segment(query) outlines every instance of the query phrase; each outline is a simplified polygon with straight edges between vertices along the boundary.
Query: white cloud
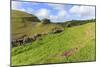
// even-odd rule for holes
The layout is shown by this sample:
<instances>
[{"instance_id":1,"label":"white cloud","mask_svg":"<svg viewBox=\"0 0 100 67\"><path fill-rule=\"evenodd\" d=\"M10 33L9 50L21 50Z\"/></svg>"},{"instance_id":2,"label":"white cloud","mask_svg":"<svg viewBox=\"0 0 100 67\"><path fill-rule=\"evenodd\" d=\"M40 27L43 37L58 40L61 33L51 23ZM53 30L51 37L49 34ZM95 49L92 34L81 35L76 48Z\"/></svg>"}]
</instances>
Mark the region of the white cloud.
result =
<instances>
[{"instance_id":1,"label":"white cloud","mask_svg":"<svg viewBox=\"0 0 100 67\"><path fill-rule=\"evenodd\" d=\"M84 19L96 18L95 17L95 7L91 6L74 6L68 11L71 13L75 15L80 17L84 17Z\"/></svg>"},{"instance_id":2,"label":"white cloud","mask_svg":"<svg viewBox=\"0 0 100 67\"><path fill-rule=\"evenodd\" d=\"M60 10L56 16L54 15L50 15L50 19L53 21L57 22L58 20L60 22L67 21L67 20L69 16L70 15L66 12L68 11L62 10L61 11Z\"/></svg>"},{"instance_id":3,"label":"white cloud","mask_svg":"<svg viewBox=\"0 0 100 67\"><path fill-rule=\"evenodd\" d=\"M54 15L51 13L50 12L52 11L44 8L40 9L37 11L35 12L37 13L33 13L40 19L42 19L47 18L54 22L59 22L57 21L61 22L66 21L68 16L69 16L67 10L64 9L65 6L60 4L47 4L52 7L53 7L53 9L57 10L57 11L56 15Z\"/></svg>"},{"instance_id":4,"label":"white cloud","mask_svg":"<svg viewBox=\"0 0 100 67\"><path fill-rule=\"evenodd\" d=\"M47 18L54 22L59 22L57 21L61 22L66 21L68 16L69 16L66 10L58 10L58 13L56 15L52 15L50 12L50 10L43 8L41 9L40 9L34 13L39 19L42 19Z\"/></svg>"},{"instance_id":5,"label":"white cloud","mask_svg":"<svg viewBox=\"0 0 100 67\"><path fill-rule=\"evenodd\" d=\"M61 4L48 4L49 6L56 10L57 10L57 15L50 15L50 19L53 21L58 22L56 21L62 22L67 20L67 18L69 15L66 9L65 10L65 5Z\"/></svg>"},{"instance_id":6,"label":"white cloud","mask_svg":"<svg viewBox=\"0 0 100 67\"><path fill-rule=\"evenodd\" d=\"M43 8L35 12L35 15L40 19L49 18L49 13L50 11L46 9Z\"/></svg>"},{"instance_id":7,"label":"white cloud","mask_svg":"<svg viewBox=\"0 0 100 67\"><path fill-rule=\"evenodd\" d=\"M58 16L60 17L64 17L69 15L68 14L67 11L63 10L62 10L58 12Z\"/></svg>"}]
</instances>

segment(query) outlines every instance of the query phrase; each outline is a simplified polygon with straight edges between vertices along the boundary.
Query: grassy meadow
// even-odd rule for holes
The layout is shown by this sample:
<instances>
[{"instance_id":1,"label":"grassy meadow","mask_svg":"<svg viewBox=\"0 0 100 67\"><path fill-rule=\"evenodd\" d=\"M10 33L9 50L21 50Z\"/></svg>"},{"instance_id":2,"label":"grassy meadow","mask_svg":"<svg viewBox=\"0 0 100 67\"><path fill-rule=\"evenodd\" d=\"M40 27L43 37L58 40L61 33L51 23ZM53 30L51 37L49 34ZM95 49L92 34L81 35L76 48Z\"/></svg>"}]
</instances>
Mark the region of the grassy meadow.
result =
<instances>
[{"instance_id":1,"label":"grassy meadow","mask_svg":"<svg viewBox=\"0 0 100 67\"><path fill-rule=\"evenodd\" d=\"M50 23L51 24L44 24L39 21L35 21L34 23L31 21L30 21L27 23L26 21L23 25L22 20L23 19L17 20L16 19L12 21L12 39L16 39L20 37L22 35L27 34L27 36L31 36L38 33L48 32L52 31L53 28L58 27L61 29L63 28L64 30L62 32L58 33L43 35L40 40L38 39L32 42L27 43L23 45L15 47L12 47L11 56L12 54L11 62L12 60L12 66L23 65L28 65L32 64L32 65L36 64L40 64L57 63L61 63L78 62L89 61L93 61L97 60L94 58L96 57L95 52L96 52L95 45L96 47L95 40L95 22L91 22L80 25L69 27L63 27L62 25ZM24 25L25 24L26 24L25 28ZM24 14L20 13L22 14L21 16ZM15 16L19 14L14 15Z\"/></svg>"}]
</instances>

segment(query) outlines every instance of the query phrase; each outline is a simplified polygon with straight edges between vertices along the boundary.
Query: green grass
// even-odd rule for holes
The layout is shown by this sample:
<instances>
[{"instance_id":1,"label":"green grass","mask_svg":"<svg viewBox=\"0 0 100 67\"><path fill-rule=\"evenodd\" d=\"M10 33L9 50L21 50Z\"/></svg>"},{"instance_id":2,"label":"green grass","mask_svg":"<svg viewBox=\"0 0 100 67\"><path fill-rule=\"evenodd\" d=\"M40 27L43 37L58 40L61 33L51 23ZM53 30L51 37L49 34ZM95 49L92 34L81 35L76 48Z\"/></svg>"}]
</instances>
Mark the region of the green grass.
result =
<instances>
[{"instance_id":1,"label":"green grass","mask_svg":"<svg viewBox=\"0 0 100 67\"><path fill-rule=\"evenodd\" d=\"M35 25L31 32L33 33L31 34L44 33L44 32L47 33L49 32L52 31L52 29L54 29L56 27L62 29L64 28L60 25L54 24L44 24L40 22L41 23L37 23L36 26Z\"/></svg>"},{"instance_id":2,"label":"green grass","mask_svg":"<svg viewBox=\"0 0 100 67\"><path fill-rule=\"evenodd\" d=\"M69 28L65 28L65 30L63 32L55 34L49 34L42 37L42 40L37 40L31 43L26 44L25 46L21 46L12 48L12 65L20 65L37 64L54 63L67 62L65 63L70 62L87 61L94 61L95 59L95 23L88 23L83 25L71 27ZM63 53L71 49L76 48L77 46L78 50L74 51L71 55L67 57L68 56L62 56ZM39 30L38 31L42 30L40 29L41 28L44 30L45 26L43 29L41 25L38 26L41 27L38 29L35 31ZM51 27L52 26L48 27L51 28Z\"/></svg>"}]
</instances>

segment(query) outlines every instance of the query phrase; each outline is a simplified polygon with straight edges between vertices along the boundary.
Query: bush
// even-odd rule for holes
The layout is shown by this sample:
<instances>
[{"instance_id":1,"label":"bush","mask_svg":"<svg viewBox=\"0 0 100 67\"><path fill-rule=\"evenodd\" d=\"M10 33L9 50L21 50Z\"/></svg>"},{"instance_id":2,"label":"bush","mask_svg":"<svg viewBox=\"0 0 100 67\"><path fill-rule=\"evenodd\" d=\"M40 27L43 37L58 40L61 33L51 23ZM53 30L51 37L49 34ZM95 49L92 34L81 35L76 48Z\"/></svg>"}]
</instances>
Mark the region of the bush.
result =
<instances>
[{"instance_id":1,"label":"bush","mask_svg":"<svg viewBox=\"0 0 100 67\"><path fill-rule=\"evenodd\" d=\"M45 19L42 20L42 23L46 24L50 23L50 20L45 18Z\"/></svg>"}]
</instances>

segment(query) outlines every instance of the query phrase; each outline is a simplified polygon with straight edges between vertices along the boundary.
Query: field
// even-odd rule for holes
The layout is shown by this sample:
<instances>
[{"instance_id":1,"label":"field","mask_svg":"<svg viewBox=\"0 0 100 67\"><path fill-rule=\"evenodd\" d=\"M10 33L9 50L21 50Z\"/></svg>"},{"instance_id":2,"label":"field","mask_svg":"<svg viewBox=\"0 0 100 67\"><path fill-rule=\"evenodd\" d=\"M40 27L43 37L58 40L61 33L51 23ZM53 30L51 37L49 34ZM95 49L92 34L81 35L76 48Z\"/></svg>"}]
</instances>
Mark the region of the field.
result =
<instances>
[{"instance_id":1,"label":"field","mask_svg":"<svg viewBox=\"0 0 100 67\"><path fill-rule=\"evenodd\" d=\"M57 63L61 63L66 62L64 63L74 62L89 61L93 61L97 60L95 58L95 44L96 46L95 41L95 23L93 22L89 23L88 23L81 25L70 27L65 27L63 32L54 34L48 34L41 37L41 40L37 40L30 43L28 43L24 45L16 47L13 47L12 50L12 66L15 65L19 65L40 64ZM31 29L38 33L42 33L41 32L40 30L44 30L44 32L48 30L52 30L50 29L54 27L57 26L59 25L54 25L53 27L52 23L51 25L47 24L47 27L43 26L40 24L38 24L38 28L35 27L34 29ZM43 29L47 28L46 30ZM33 33L35 32L30 31Z\"/></svg>"}]
</instances>

